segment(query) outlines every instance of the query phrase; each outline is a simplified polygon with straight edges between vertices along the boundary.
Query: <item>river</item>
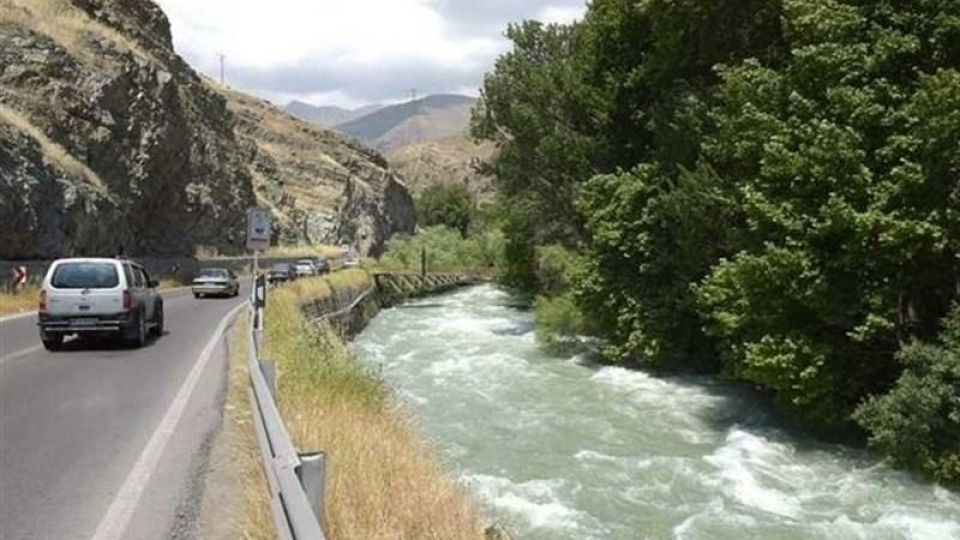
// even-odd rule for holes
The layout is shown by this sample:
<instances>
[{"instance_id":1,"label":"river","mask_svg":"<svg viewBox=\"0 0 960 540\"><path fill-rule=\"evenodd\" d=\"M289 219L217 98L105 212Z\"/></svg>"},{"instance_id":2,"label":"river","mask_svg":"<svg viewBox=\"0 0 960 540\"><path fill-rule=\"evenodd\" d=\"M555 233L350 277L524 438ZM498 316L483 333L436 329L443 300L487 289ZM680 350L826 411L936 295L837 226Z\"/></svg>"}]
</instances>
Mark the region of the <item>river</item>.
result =
<instances>
[{"instance_id":1,"label":"river","mask_svg":"<svg viewBox=\"0 0 960 540\"><path fill-rule=\"evenodd\" d=\"M507 526L517 540L597 539L808 540L960 540L960 495L939 487L916 481L858 450L807 440L777 429L758 401L739 387L697 377L662 378L620 368L592 366L579 358L557 358L537 348L531 314L516 308L507 294L491 286L481 286L383 311L356 340L353 348L364 363L379 371L409 406L423 432L443 450L465 487L477 496L493 520Z\"/></svg>"}]
</instances>

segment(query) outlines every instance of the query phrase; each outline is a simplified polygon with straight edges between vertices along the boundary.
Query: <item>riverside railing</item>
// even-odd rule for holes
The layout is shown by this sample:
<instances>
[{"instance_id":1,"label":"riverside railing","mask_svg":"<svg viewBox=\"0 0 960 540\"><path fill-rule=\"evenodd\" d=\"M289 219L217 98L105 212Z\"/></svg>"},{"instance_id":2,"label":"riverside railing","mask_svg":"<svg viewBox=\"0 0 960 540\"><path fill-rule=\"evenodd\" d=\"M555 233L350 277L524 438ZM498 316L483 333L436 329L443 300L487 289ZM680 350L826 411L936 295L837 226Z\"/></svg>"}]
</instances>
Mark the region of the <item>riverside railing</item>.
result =
<instances>
[{"instance_id":1,"label":"riverside railing","mask_svg":"<svg viewBox=\"0 0 960 540\"><path fill-rule=\"evenodd\" d=\"M325 456L322 452L301 454L297 452L285 428L274 398L275 386L275 363L261 358L263 339L264 315L267 286L263 275L255 280L250 302L249 327L247 333L247 365L250 375L249 397L262 459L264 472L268 482L271 509L278 537L282 540L326 540L323 531L325 484Z\"/></svg>"}]
</instances>

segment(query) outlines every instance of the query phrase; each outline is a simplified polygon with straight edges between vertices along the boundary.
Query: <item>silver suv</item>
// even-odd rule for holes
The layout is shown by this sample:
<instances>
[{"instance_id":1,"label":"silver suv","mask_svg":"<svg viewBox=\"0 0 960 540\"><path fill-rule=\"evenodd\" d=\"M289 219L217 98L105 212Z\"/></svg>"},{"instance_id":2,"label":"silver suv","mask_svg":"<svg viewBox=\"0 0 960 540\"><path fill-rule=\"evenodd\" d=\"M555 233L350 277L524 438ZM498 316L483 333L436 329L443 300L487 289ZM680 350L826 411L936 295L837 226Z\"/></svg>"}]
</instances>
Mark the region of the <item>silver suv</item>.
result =
<instances>
[{"instance_id":1,"label":"silver suv","mask_svg":"<svg viewBox=\"0 0 960 540\"><path fill-rule=\"evenodd\" d=\"M135 262L122 259L75 258L57 260L49 268L42 285L39 306L39 323L41 341L48 350L59 350L68 335L109 335L118 337L138 347L144 345L150 332L157 336L162 335L164 324L163 299L156 291L157 282L150 279L144 268Z\"/></svg>"}]
</instances>

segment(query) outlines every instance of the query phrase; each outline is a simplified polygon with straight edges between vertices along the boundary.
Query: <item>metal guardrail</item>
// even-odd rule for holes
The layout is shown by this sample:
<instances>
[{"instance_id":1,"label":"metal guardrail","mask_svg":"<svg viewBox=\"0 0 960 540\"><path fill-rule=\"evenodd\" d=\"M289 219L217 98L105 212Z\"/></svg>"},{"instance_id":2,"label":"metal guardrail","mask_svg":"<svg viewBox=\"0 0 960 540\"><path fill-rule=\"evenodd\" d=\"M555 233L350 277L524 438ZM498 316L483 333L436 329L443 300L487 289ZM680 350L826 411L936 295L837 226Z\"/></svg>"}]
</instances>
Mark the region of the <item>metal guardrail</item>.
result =
<instances>
[{"instance_id":1,"label":"metal guardrail","mask_svg":"<svg viewBox=\"0 0 960 540\"><path fill-rule=\"evenodd\" d=\"M250 302L249 330L247 334L247 365L250 375L249 397L266 478L269 486L271 509L278 537L282 540L326 540L323 531L325 484L325 455L321 453L302 454L297 452L285 428L273 396L275 389L275 366L273 362L261 358L266 294L265 281L261 275L255 282Z\"/></svg>"}]
</instances>

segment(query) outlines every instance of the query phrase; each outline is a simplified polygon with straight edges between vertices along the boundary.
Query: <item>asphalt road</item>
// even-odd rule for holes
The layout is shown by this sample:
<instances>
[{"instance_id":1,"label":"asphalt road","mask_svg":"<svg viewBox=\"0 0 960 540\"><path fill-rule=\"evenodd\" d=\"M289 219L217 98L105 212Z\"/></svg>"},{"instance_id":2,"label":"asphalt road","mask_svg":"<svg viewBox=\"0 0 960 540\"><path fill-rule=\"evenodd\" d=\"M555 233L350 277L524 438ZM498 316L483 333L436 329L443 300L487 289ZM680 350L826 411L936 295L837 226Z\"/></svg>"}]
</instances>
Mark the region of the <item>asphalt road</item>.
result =
<instances>
[{"instance_id":1,"label":"asphalt road","mask_svg":"<svg viewBox=\"0 0 960 540\"><path fill-rule=\"evenodd\" d=\"M220 423L228 362L225 341L212 338L227 315L247 298L243 291L239 298L195 300L188 291L165 292L166 334L138 350L112 344L68 342L63 352L49 353L40 344L34 316L0 322L0 540L82 539L89 540L190 538L195 522L208 447Z\"/></svg>"}]
</instances>

